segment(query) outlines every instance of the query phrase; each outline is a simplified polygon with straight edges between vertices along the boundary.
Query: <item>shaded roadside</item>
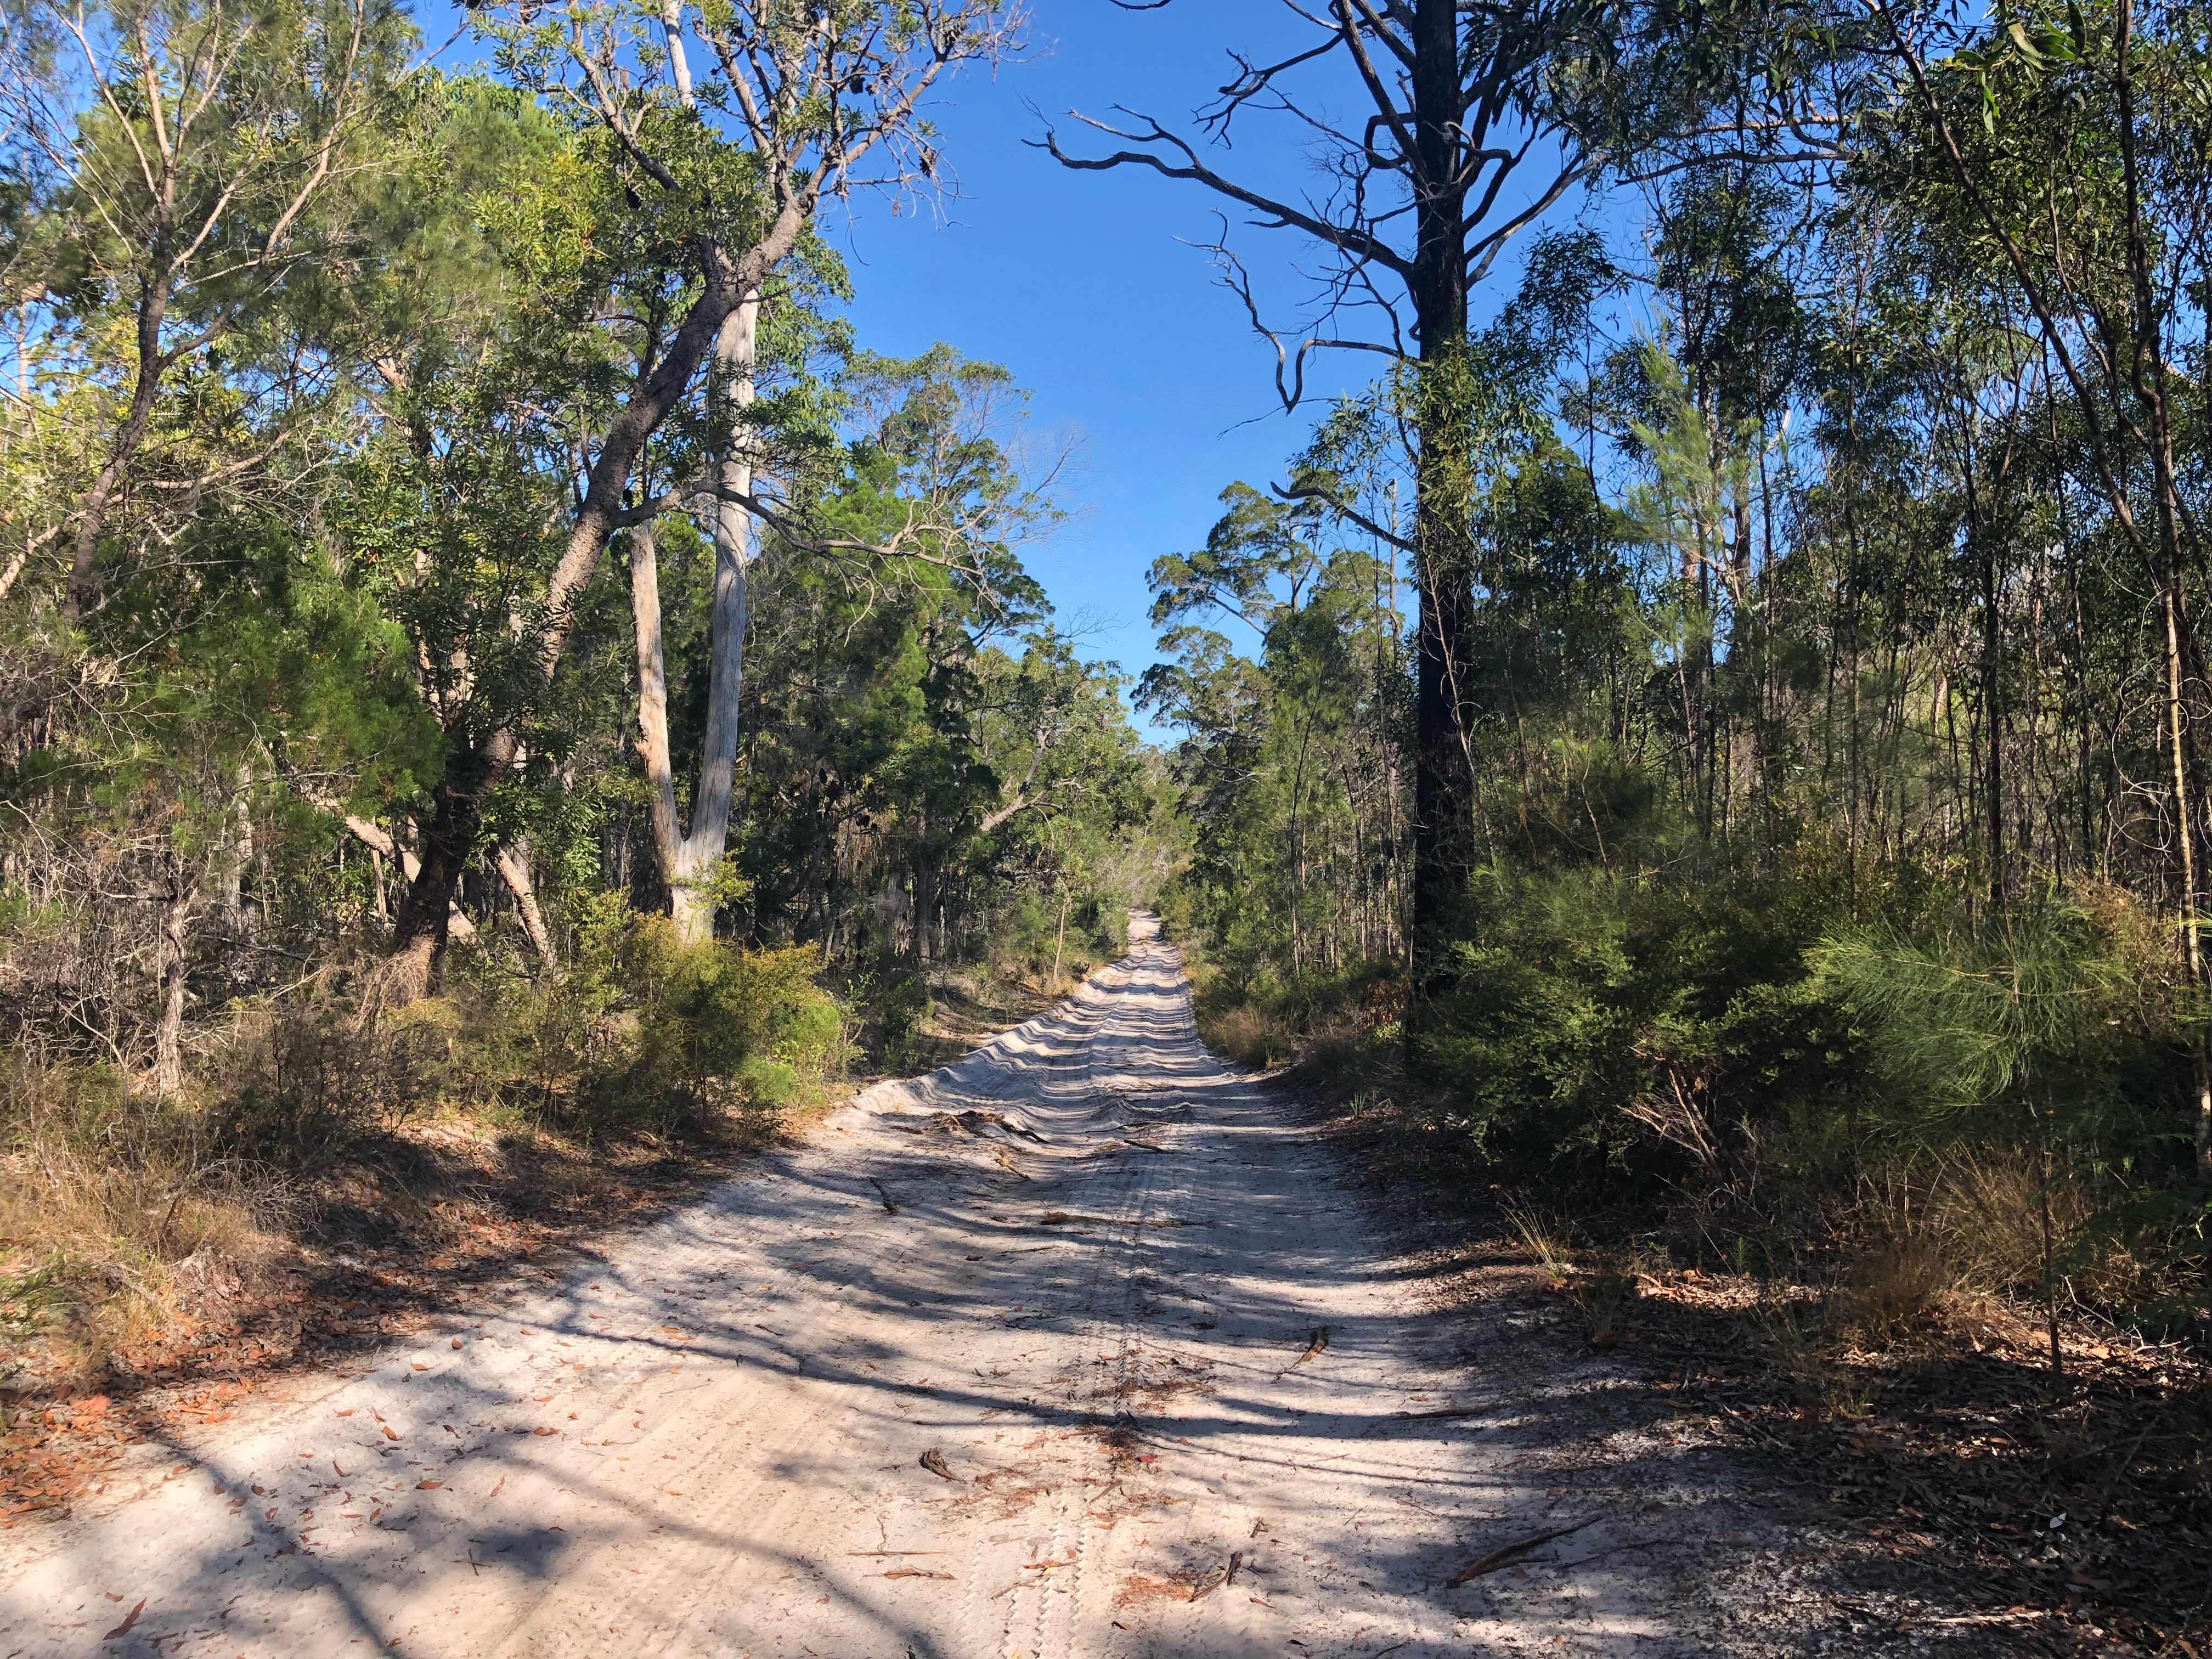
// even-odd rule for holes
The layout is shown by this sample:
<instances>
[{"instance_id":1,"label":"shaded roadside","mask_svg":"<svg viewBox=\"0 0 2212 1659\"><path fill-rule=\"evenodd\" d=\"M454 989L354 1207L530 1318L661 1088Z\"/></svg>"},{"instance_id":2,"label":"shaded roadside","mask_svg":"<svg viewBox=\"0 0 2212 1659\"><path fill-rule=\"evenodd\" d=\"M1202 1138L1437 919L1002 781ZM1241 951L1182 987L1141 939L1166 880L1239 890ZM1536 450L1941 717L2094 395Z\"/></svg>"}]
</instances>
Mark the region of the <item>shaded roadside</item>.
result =
<instances>
[{"instance_id":1,"label":"shaded roadside","mask_svg":"<svg viewBox=\"0 0 2212 1659\"><path fill-rule=\"evenodd\" d=\"M61 1319L17 1334L18 1365L0 1374L0 1531L65 1517L78 1499L100 1496L131 1451L222 1423L258 1389L418 1334L437 1312L487 1305L545 1281L682 1209L774 1148L793 1146L836 1106L885 1078L942 1063L1052 1004L1054 998L1023 982L954 971L935 975L928 1013L892 1053L878 1042L854 1056L854 1074L834 1096L778 1118L717 1116L690 1133L593 1144L451 1113L384 1137L303 1193L303 1235L258 1265L210 1260L184 1274L174 1302L125 1345L102 1344L89 1364L39 1366L22 1358L68 1346L74 1335Z\"/></svg>"},{"instance_id":2,"label":"shaded roadside","mask_svg":"<svg viewBox=\"0 0 2212 1659\"><path fill-rule=\"evenodd\" d=\"M1368 1097L1348 1100L1322 1078L1293 1068L1267 1079L1355 1170L1372 1205L1429 1267L1422 1293L1456 1321L1470 1353L1509 1344L1551 1376L1605 1378L1611 1405L1673 1440L1724 1448L1778 1522L1800 1539L1808 1577L1802 1593L1833 1608L1826 1626L1874 1651L2162 1655L2212 1651L2212 1380L2202 1359L2178 1347L2134 1343L2108 1328L2067 1328L2068 1380L2054 1388L2032 1312L1984 1304L1975 1319L1874 1345L1823 1340L1816 1286L1670 1263L1664 1248L1597 1247L1516 1206L1467 1148ZM1737 1564L1712 1563L1717 1595Z\"/></svg>"}]
</instances>

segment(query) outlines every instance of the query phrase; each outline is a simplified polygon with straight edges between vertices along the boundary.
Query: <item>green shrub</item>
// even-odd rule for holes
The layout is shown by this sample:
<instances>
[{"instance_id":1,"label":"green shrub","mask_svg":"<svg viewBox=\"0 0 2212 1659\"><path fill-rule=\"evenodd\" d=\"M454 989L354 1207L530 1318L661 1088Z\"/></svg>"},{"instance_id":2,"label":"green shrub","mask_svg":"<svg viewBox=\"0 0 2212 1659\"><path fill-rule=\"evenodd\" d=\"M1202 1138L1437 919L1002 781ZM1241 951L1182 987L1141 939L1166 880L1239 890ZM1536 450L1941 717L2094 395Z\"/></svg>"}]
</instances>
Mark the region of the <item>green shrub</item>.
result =
<instances>
[{"instance_id":1,"label":"green shrub","mask_svg":"<svg viewBox=\"0 0 2212 1659\"><path fill-rule=\"evenodd\" d=\"M1936 1296L1899 1292L1907 1283L2016 1294L2063 1281L2112 1313L2172 1321L2202 1299L2195 1239L2207 1212L2188 1195L2185 1052L2192 1000L2180 994L2172 936L2123 893L2098 887L2016 901L2002 922L1972 921L1926 873L1909 867L1862 873L1855 906L1814 850L1772 869L1683 866L1644 874L1572 866L1485 873L1469 895L1448 987L1415 1012L1407 1037L1407 1111L1468 1144L1490 1177L1639 1226L1662 1217L1693 1253L1725 1255L1729 1238L1755 1238L1765 1265L1831 1278L1872 1328L1899 1328ZM1291 987L1275 987L1264 1005L1297 1018ZM2059 1255L2042 1261L2042 1216L2048 1210Z\"/></svg>"},{"instance_id":2,"label":"green shrub","mask_svg":"<svg viewBox=\"0 0 2212 1659\"><path fill-rule=\"evenodd\" d=\"M214 1140L233 1155L293 1170L317 1170L342 1159L366 1139L396 1129L433 1103L440 1091L456 1015L443 1000L426 999L396 1018L364 1025L333 1009L250 1010L242 1014L207 1071L224 1084L208 1105L207 1118Z\"/></svg>"},{"instance_id":3,"label":"green shrub","mask_svg":"<svg viewBox=\"0 0 2212 1659\"><path fill-rule=\"evenodd\" d=\"M1802 940L1817 935L1827 895L1820 885L1757 878L1676 884L1585 868L1486 877L1470 896L1465 937L1454 950L1452 985L1424 1010L1413 1059L1444 1117L1522 1179L1595 1164L1629 1176L1629 1152L1646 1180L1699 1168L1711 1178L1742 1145L1742 1129L1778 1097L1829 1111L1860 1077L1854 1046L1837 1009L1814 987L1803 963Z\"/></svg>"},{"instance_id":4,"label":"green shrub","mask_svg":"<svg viewBox=\"0 0 2212 1659\"><path fill-rule=\"evenodd\" d=\"M801 1102L843 1065L845 1019L836 1002L816 982L817 955L805 947L747 953L725 943L684 944L665 918L633 915L611 897L588 899L574 921L572 960L560 971L531 981L483 979L410 1006L394 1021L436 1030L440 1038L416 1049L446 1099L463 1107L503 1111L590 1141L639 1133L698 1133L725 1115L755 1124Z\"/></svg>"}]
</instances>

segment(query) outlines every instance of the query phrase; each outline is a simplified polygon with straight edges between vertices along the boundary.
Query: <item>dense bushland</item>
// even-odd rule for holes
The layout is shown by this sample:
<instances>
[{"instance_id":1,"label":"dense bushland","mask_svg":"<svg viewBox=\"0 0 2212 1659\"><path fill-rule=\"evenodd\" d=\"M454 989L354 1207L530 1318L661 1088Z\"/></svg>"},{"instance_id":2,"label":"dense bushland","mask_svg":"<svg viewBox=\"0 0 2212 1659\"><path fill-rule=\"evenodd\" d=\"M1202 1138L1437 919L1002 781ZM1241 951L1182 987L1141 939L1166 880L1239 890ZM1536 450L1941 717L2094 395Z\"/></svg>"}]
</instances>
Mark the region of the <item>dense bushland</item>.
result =
<instances>
[{"instance_id":1,"label":"dense bushland","mask_svg":"<svg viewBox=\"0 0 2212 1659\"><path fill-rule=\"evenodd\" d=\"M1822 39L1842 131L1768 119L1708 149L1659 106L1613 103L1612 127L1540 78L1526 87L1523 119L1582 144L1591 212L1544 231L1446 357L1422 344L1367 392L1332 406L1273 489L1234 486L1206 545L1152 568L1164 654L1143 692L1182 737L1176 762L1191 841L1166 907L1196 946L1201 1024L1224 1050L1255 1064L1293 1057L1392 1111L1476 1200L1505 1194L1586 1243L1819 1287L1841 1309L1873 1278L1914 1286L1885 1324L1932 1333L1979 1297L2201 1339L2212 1188L2212 1081L2200 908L2211 803L2203 770L2204 544L2207 320L2198 276L2209 180L2191 92L2202 60L2188 13L2124 6L2033 22L1896 10L1885 31ZM1386 307L1399 279L1421 299L1379 210L1327 246ZM1771 43L1747 33L1741 106L1774 117ZM1287 67L1231 92L1240 111L1290 90ZM1462 62L1490 63L1491 34L1462 19ZM1379 183L1381 162L1346 140L1342 165ZM1468 271L1490 272L1494 248L1468 228ZM1369 44L1427 51L1377 19Z\"/></svg>"},{"instance_id":2,"label":"dense bushland","mask_svg":"<svg viewBox=\"0 0 2212 1659\"><path fill-rule=\"evenodd\" d=\"M843 313L850 280L817 216L854 188L916 200L940 174L924 94L1018 44L1019 16L991 0L841 5L796 32L775 4L690 14L592 6L556 37L523 11L471 14L483 64L452 76L427 66L410 15L388 0L57 7L40 0L0 27L0 1302L24 1341L159 1320L165 1287L349 1228L410 1225L438 1145L559 1146L570 1174L763 1133L853 1073L927 1059L948 987L971 1013L1020 1008L1115 950L1160 780L1124 715L1117 671L1079 655L1020 557L1059 519L1055 458L1029 434L1011 376L941 344L909 361L868 352ZM520 1166L501 1189L521 1205L539 1174Z\"/></svg>"}]
</instances>

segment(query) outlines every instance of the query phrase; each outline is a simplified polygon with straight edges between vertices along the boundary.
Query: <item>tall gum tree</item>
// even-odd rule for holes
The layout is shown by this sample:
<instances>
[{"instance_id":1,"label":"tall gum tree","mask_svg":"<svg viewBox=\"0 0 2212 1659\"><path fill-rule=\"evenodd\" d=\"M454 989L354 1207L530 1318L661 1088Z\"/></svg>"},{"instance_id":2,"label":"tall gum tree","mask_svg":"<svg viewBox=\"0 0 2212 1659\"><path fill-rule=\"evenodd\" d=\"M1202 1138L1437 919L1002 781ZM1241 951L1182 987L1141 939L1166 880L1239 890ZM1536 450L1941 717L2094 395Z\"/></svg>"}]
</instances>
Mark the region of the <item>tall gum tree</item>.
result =
<instances>
[{"instance_id":1,"label":"tall gum tree","mask_svg":"<svg viewBox=\"0 0 2212 1659\"><path fill-rule=\"evenodd\" d=\"M1469 3L1469 0L1336 0L1312 8L1285 0L1296 44L1268 60L1231 51L1234 74L1188 137L1140 113L1112 121L1075 114L1094 134L1131 146L1092 155L1071 149L1049 129L1039 143L1066 167L1091 171L1135 167L1197 185L1251 215L1251 226L1302 235L1328 255L1315 331L1292 342L1267 325L1242 265L1225 246L1216 247L1231 285L1276 354L1276 390L1286 410L1301 403L1313 353L1346 349L1381 354L1401 371L1415 501L1410 535L1333 499L1336 510L1411 556L1418 599L1412 939L1416 988L1432 980L1441 963L1439 937L1474 862L1472 781L1464 734L1475 587L1471 526L1475 483L1471 441L1461 416L1471 297L1511 241L1625 153L1626 131L1657 128L1692 148L1744 126L1705 119L1733 84L1739 113L1753 103L1771 112L1758 142L1793 131L1802 97L1747 99L1749 88L1771 87L1774 55L1763 46L1730 58L1708 44L1689 51L1689 24L1664 9L1571 0L1534 5ZM1237 124L1272 117L1290 127L1328 183L1323 193L1296 198L1256 187L1216 167L1200 145L1226 147ZM1703 23L1746 46L1807 27L1795 7L1784 22L1721 9ZM1329 112L1348 95L1364 112L1343 125ZM1171 0L1120 1L1127 10L1158 10ZM1327 485L1309 483L1285 493L1328 493Z\"/></svg>"},{"instance_id":2,"label":"tall gum tree","mask_svg":"<svg viewBox=\"0 0 2212 1659\"><path fill-rule=\"evenodd\" d=\"M592 3L543 16L527 3L483 14L505 73L556 112L605 133L626 192L651 207L690 215L690 267L680 319L653 352L639 356L606 420L585 447L564 545L548 580L535 645L538 674L550 684L575 639L576 605L616 534L699 498L764 511L733 450L642 503L633 499L648 444L667 418L715 376L732 401L746 378L744 327L731 319L769 289L776 270L799 246L822 203L860 190L927 189L938 166L921 106L932 86L962 64L994 62L1016 45L1021 17L1000 0L841 0L803 9L765 0L697 10L654 4ZM416 994L433 981L447 936L453 891L481 840L487 795L518 758L520 733L504 725L487 731L437 785L422 829L419 866L394 929L392 981L396 995ZM702 775L717 776L733 763L744 617L744 538L719 536L711 702L730 712L708 730L730 755L707 754Z\"/></svg>"}]
</instances>

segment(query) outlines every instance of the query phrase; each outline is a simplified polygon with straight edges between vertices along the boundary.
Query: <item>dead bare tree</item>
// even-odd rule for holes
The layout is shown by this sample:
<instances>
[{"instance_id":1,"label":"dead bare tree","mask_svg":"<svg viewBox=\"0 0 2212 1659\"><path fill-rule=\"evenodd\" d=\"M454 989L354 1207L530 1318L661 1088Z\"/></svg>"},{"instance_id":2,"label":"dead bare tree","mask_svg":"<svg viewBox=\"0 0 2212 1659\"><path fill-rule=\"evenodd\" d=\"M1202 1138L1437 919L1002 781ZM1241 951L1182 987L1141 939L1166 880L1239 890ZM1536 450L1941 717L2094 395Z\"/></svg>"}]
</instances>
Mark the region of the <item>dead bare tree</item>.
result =
<instances>
[{"instance_id":1,"label":"dead bare tree","mask_svg":"<svg viewBox=\"0 0 2212 1659\"><path fill-rule=\"evenodd\" d=\"M1412 556L1419 600L1413 927L1417 952L1432 938L1472 865L1471 781L1459 732L1467 713L1451 687L1462 677L1474 601L1469 530L1474 457L1453 409L1452 382L1466 359L1469 295L1511 240L1599 169L1606 154L1579 113L1589 90L1568 83L1603 82L1608 13L1579 0L1537 6L1466 4L1461 0L1333 0L1323 12L1285 1L1310 32L1298 48L1267 63L1231 53L1237 72L1199 118L1206 137L1225 143L1239 118L1267 113L1288 122L1322 152L1329 192L1297 200L1258 189L1216 170L1192 140L1130 111L1115 121L1076 116L1086 127L1133 146L1092 156L1069 152L1050 129L1041 142L1062 165L1087 171L1139 167L1200 186L1250 211L1255 227L1298 233L1329 252L1320 329L1292 345L1267 323L1240 264L1221 247L1228 277L1276 354L1276 389L1286 410L1303 400L1308 361L1316 351L1358 349L1411 368L1415 512L1411 537L1370 526ZM1371 111L1356 128L1333 124L1297 77L1332 69L1358 85Z\"/></svg>"},{"instance_id":2,"label":"dead bare tree","mask_svg":"<svg viewBox=\"0 0 2212 1659\"><path fill-rule=\"evenodd\" d=\"M1253 228L1300 235L1327 253L1314 330L1292 342L1267 321L1243 266L1224 241L1213 250L1256 330L1275 351L1275 390L1286 411L1301 403L1313 354L1342 349L1380 355L1401 372L1416 502L1410 536L1334 499L1327 485L1294 481L1286 495L1319 495L1364 530L1410 555L1419 600L1413 941L1416 986L1433 979L1430 952L1474 859L1464 685L1476 592L1472 521L1476 459L1463 411L1470 296L1514 239L1602 171L1680 165L1721 149L1800 154L1830 143L1808 61L1825 38L1820 5L1711 9L1693 22L1662 9L1574 0L1523 4L1498 0L1282 0L1298 44L1264 62L1231 50L1234 72L1188 137L1136 111L1076 121L1127 148L1074 154L1050 128L1039 143L1066 167L1096 171L1135 167L1196 185L1249 212ZM1200 152L1203 141L1225 149L1237 122L1272 116L1310 154L1327 189L1295 198L1228 175ZM1326 113L1346 92L1364 102L1364 116L1346 125ZM1172 0L1115 0L1127 10L1159 10Z\"/></svg>"}]
</instances>

